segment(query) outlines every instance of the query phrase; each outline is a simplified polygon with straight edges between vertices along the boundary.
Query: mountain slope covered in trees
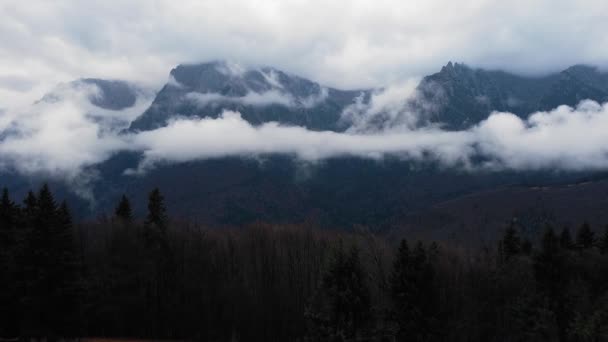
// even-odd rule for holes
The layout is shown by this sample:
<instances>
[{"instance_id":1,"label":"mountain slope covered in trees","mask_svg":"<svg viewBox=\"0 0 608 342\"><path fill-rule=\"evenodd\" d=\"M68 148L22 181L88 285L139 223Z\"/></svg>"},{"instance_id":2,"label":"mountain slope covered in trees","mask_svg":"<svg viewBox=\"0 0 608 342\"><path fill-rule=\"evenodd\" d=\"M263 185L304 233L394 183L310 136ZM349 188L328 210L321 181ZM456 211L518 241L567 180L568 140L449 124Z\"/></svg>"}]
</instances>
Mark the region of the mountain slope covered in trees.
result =
<instances>
[{"instance_id":1,"label":"mountain slope covered in trees","mask_svg":"<svg viewBox=\"0 0 608 342\"><path fill-rule=\"evenodd\" d=\"M133 215L128 197L121 197L111 218L73 224L66 204L58 204L47 185L36 193L30 192L21 205L13 201L5 189L0 202L0 334L4 338L73 338L87 336L184 340L246 341L325 341L329 340L404 341L539 341L605 341L608 337L608 229L581 222L574 231L543 226L536 235L524 237L517 226L508 226L500 238L481 248L463 248L452 243L388 238L362 230L351 232L328 232L311 225L280 225L260 223L235 229L215 229L169 218L164 197L157 188L149 192L145 217Z\"/></svg>"}]
</instances>

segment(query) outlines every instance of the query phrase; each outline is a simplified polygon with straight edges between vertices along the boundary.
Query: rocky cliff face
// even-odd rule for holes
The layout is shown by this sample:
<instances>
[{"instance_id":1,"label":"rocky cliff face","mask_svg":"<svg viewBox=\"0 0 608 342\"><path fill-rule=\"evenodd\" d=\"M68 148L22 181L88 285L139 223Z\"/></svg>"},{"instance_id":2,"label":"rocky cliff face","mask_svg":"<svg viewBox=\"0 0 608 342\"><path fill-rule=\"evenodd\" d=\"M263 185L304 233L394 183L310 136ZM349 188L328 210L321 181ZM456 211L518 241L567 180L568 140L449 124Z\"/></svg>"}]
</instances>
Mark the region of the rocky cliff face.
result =
<instances>
[{"instance_id":1,"label":"rocky cliff face","mask_svg":"<svg viewBox=\"0 0 608 342\"><path fill-rule=\"evenodd\" d=\"M150 108L131 124L130 131L148 130L163 126L174 116L205 118L215 118L225 110L239 111L245 120L255 125L270 121L276 121L283 124L303 126L309 129L341 131L347 129L348 122L341 120L342 112L360 96L368 102L373 90L342 90L326 87L301 77L289 74L271 67L249 68L223 61L178 66L171 71L169 81L160 91ZM437 123L450 130L465 129L485 119L494 111L508 111L523 117L540 110L549 110L563 104L574 106L584 99L590 99L600 102L608 100L608 74L589 66L577 65L558 73L535 77L521 76L505 72L471 68L463 64L450 62L437 73L425 77L418 86L419 96L408 104L421 116L420 124ZM128 96L121 97L118 85L99 82L100 87L108 87L116 103L106 105L119 106L131 101Z\"/></svg>"},{"instance_id":2,"label":"rocky cliff face","mask_svg":"<svg viewBox=\"0 0 608 342\"><path fill-rule=\"evenodd\" d=\"M432 122L441 123L447 129L465 129L487 118L492 111L506 111L514 113L521 117L525 117L536 111L549 110L561 105L576 106L581 100L589 99L604 103L608 98L608 73L604 73L593 67L579 65L571 67L559 73L538 77L528 77L516 75L501 71L492 71L471 68L465 65L450 62L437 73L424 78L418 87L421 94L421 102L435 104L432 110L423 114Z\"/></svg>"},{"instance_id":3,"label":"rocky cliff face","mask_svg":"<svg viewBox=\"0 0 608 342\"><path fill-rule=\"evenodd\" d=\"M226 110L239 111L245 120L255 125L270 121L275 121L285 124L302 126L315 130L341 130L339 122L341 111L363 91L344 91L322 86L315 82L268 67L247 69L227 62L213 62L193 65L180 65L171 71L169 81L161 90L150 108L131 124L131 130L147 130L162 126L173 116L198 117L216 117Z\"/></svg>"}]
</instances>

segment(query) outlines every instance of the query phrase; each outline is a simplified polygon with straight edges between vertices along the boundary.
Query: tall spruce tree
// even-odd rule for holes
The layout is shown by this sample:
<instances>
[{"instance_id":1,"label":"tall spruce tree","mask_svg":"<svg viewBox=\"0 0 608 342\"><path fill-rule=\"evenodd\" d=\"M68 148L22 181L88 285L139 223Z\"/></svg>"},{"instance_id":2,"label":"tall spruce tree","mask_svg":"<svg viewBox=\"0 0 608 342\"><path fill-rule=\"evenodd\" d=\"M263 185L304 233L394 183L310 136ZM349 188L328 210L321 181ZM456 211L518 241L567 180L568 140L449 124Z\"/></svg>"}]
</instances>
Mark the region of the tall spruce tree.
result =
<instances>
[{"instance_id":1,"label":"tall spruce tree","mask_svg":"<svg viewBox=\"0 0 608 342\"><path fill-rule=\"evenodd\" d=\"M6 235L5 238L10 238L13 234L12 229L13 231L16 221L17 207L14 202L10 199L8 189L4 187L2 191L2 196L0 200L0 235L0 240L2 237L2 235Z\"/></svg>"},{"instance_id":2,"label":"tall spruce tree","mask_svg":"<svg viewBox=\"0 0 608 342\"><path fill-rule=\"evenodd\" d=\"M414 320L413 313L414 311L413 306L415 301L416 291L415 277L413 275L413 264L407 240L403 239L400 244L393 265L392 272L390 278L390 287L393 306L392 315L393 320L397 322L397 340L404 341L413 329Z\"/></svg>"},{"instance_id":3,"label":"tall spruce tree","mask_svg":"<svg viewBox=\"0 0 608 342\"><path fill-rule=\"evenodd\" d=\"M33 221L35 218L37 210L38 204L38 200L34 192L30 190L26 196L26 197L23 202L23 220L26 221ZM26 222L26 225L33 223L31 222Z\"/></svg>"},{"instance_id":4,"label":"tall spruce tree","mask_svg":"<svg viewBox=\"0 0 608 342\"><path fill-rule=\"evenodd\" d=\"M561 274L561 264L559 240L554 231L551 227L547 227L541 241L541 247L539 252L535 259L535 273L541 292L545 292L553 296L559 287L558 283L562 276Z\"/></svg>"},{"instance_id":5,"label":"tall spruce tree","mask_svg":"<svg viewBox=\"0 0 608 342\"><path fill-rule=\"evenodd\" d=\"M372 313L371 308L371 295L365 277L365 272L360 260L358 247L352 246L349 252L345 251L342 243L340 243L334 254L333 259L323 279L320 291L323 303L327 303L327 307L318 308L319 312L313 316L318 317L324 317L315 321L317 338L324 340L357 340L364 337L367 329L371 324Z\"/></svg>"},{"instance_id":6,"label":"tall spruce tree","mask_svg":"<svg viewBox=\"0 0 608 342\"><path fill-rule=\"evenodd\" d=\"M569 229L568 227L564 227L560 235L560 247L567 250L571 249L574 247L574 243Z\"/></svg>"},{"instance_id":7,"label":"tall spruce tree","mask_svg":"<svg viewBox=\"0 0 608 342\"><path fill-rule=\"evenodd\" d=\"M54 235L54 247L58 264L56 277L56 299L58 303L62 303L61 307L57 309L57 327L62 336L72 336L79 331L78 305L80 289L80 263L74 241L73 222L69 208L66 202L62 201L61 205L57 208L56 215L57 220Z\"/></svg>"},{"instance_id":8,"label":"tall spruce tree","mask_svg":"<svg viewBox=\"0 0 608 342\"><path fill-rule=\"evenodd\" d=\"M159 189L155 188L149 195L148 202L148 212L146 222L147 225L154 225L158 229L162 231L166 230L168 222L165 203L164 202L164 198Z\"/></svg>"},{"instance_id":9,"label":"tall spruce tree","mask_svg":"<svg viewBox=\"0 0 608 342\"><path fill-rule=\"evenodd\" d=\"M534 261L534 269L539 293L549 299L549 308L554 313L560 341L565 341L569 317L570 313L566 308L568 300L565 297L566 287L569 282L569 272L566 272L566 261L564 252L560 246L560 240L556 235L552 228L548 227L546 230L541 242L541 249Z\"/></svg>"},{"instance_id":10,"label":"tall spruce tree","mask_svg":"<svg viewBox=\"0 0 608 342\"><path fill-rule=\"evenodd\" d=\"M432 262L437 252L436 245L432 245L428 252L422 242L418 242L414 250L410 251L406 240L402 240L396 255L389 281L393 306L392 313L393 319L397 325L396 341L424 341L431 340L435 332L433 328L435 311L434 280L434 273Z\"/></svg>"},{"instance_id":11,"label":"tall spruce tree","mask_svg":"<svg viewBox=\"0 0 608 342\"><path fill-rule=\"evenodd\" d=\"M58 206L47 184L43 184L36 198L31 191L25 200L24 219L28 226L25 256L25 300L25 332L28 336L43 337L52 339L61 336L74 336L78 330L75 325L78 279L77 256L73 242L72 220L65 202Z\"/></svg>"},{"instance_id":12,"label":"tall spruce tree","mask_svg":"<svg viewBox=\"0 0 608 342\"><path fill-rule=\"evenodd\" d=\"M517 231L513 225L506 229L503 239L501 241L503 256L505 262L509 260L520 253L522 249L522 243L521 239L518 234Z\"/></svg>"},{"instance_id":13,"label":"tall spruce tree","mask_svg":"<svg viewBox=\"0 0 608 342\"><path fill-rule=\"evenodd\" d=\"M16 228L18 209L14 202L10 199L8 191L5 187L2 192L2 196L0 200L0 254L10 252L14 246L16 238Z\"/></svg>"},{"instance_id":14,"label":"tall spruce tree","mask_svg":"<svg viewBox=\"0 0 608 342\"><path fill-rule=\"evenodd\" d=\"M604 231L598 242L599 244L600 250L602 254L608 254L608 225L606 225L604 229Z\"/></svg>"},{"instance_id":15,"label":"tall spruce tree","mask_svg":"<svg viewBox=\"0 0 608 342\"><path fill-rule=\"evenodd\" d=\"M31 191L26 198L24 210L25 219L28 224L25 251L25 281L24 316L25 334L28 336L53 338L56 334L54 305L56 305L54 293L57 271L60 261L56 259L57 253L54 248L55 240L53 235L56 225L56 204L48 185L44 184L36 197Z\"/></svg>"},{"instance_id":16,"label":"tall spruce tree","mask_svg":"<svg viewBox=\"0 0 608 342\"><path fill-rule=\"evenodd\" d=\"M17 219L18 208L9 197L8 189L4 188L2 191L2 196L0 200L0 337L14 336L18 335L18 295L17 277L18 273L17 262L17 244L18 240L16 223Z\"/></svg>"},{"instance_id":17,"label":"tall spruce tree","mask_svg":"<svg viewBox=\"0 0 608 342\"><path fill-rule=\"evenodd\" d=\"M126 195L123 194L115 210L115 217L125 223L129 223L132 222L133 217L132 216L132 211L130 202Z\"/></svg>"},{"instance_id":18,"label":"tall spruce tree","mask_svg":"<svg viewBox=\"0 0 608 342\"><path fill-rule=\"evenodd\" d=\"M148 212L145 224L144 236L148 253L153 264L148 265L148 272L153 272L152 281L149 285L154 295L154 303L150 303L154 317L154 325L157 335L161 336L165 335L168 306L166 300L173 284L172 281L172 276L174 268L173 263L173 256L170 248L167 234L168 220L164 198L157 187L149 194L148 207Z\"/></svg>"},{"instance_id":19,"label":"tall spruce tree","mask_svg":"<svg viewBox=\"0 0 608 342\"><path fill-rule=\"evenodd\" d=\"M582 249L586 249L590 248L594 245L595 239L594 233L591 229L590 225L586 221L579 229L577 233L576 242L578 248Z\"/></svg>"}]
</instances>

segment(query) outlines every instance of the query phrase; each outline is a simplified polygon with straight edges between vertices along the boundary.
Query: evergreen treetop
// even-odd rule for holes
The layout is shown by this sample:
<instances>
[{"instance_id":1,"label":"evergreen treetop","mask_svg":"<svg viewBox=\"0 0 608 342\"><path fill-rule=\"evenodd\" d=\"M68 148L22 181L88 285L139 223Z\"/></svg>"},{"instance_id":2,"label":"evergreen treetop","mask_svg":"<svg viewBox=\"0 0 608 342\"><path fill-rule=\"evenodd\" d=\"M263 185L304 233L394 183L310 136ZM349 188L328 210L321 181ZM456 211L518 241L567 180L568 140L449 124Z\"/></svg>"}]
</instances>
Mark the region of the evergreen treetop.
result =
<instances>
[{"instance_id":1,"label":"evergreen treetop","mask_svg":"<svg viewBox=\"0 0 608 342\"><path fill-rule=\"evenodd\" d=\"M132 220L132 211L130 202L126 195L123 194L115 210L115 216L119 219L125 222L131 222Z\"/></svg>"},{"instance_id":2,"label":"evergreen treetop","mask_svg":"<svg viewBox=\"0 0 608 342\"><path fill-rule=\"evenodd\" d=\"M146 224L151 225L156 225L161 231L166 229L167 224L168 220L166 209L163 196L158 188L156 188L149 194L148 205L148 213L146 221Z\"/></svg>"},{"instance_id":3,"label":"evergreen treetop","mask_svg":"<svg viewBox=\"0 0 608 342\"><path fill-rule=\"evenodd\" d=\"M578 248L585 249L591 248L594 244L595 240L594 232L591 230L590 226L586 221L579 229L577 233L576 242Z\"/></svg>"}]
</instances>

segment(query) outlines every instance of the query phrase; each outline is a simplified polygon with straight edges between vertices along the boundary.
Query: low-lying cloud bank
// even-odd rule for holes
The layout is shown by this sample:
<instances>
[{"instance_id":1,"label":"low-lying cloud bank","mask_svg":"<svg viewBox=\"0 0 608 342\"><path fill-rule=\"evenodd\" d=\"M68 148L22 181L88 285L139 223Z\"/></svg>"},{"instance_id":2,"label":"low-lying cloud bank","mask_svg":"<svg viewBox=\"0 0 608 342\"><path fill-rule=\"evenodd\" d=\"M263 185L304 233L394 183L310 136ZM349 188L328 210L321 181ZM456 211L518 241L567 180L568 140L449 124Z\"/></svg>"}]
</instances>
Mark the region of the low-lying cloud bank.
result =
<instances>
[{"instance_id":1,"label":"low-lying cloud bank","mask_svg":"<svg viewBox=\"0 0 608 342\"><path fill-rule=\"evenodd\" d=\"M311 131L301 127L283 126L273 121L256 127L243 120L239 113L228 111L218 118L189 119L179 118L172 120L167 127L136 133L124 133L123 129L150 104L151 98L140 98L133 107L118 111L102 109L90 103L91 94L99 96L99 89L91 86L66 86L57 90L52 99L42 100L27 108L0 110L0 168L13 170L27 175L40 174L71 180L81 177L90 167L105 161L115 153L126 150L142 152L144 158L135 170L124 170L129 174L142 174L162 163L175 163L228 156L252 156L270 154L287 154L303 160L313 162L328 158L346 156L379 159L387 155L396 156L408 160L435 160L444 165L470 169L513 170L556 169L570 171L608 169L608 103L603 105L592 101L583 101L575 108L561 106L551 111L534 113L527 120L510 113L492 113L489 118L468 130L460 131L445 131L436 126L413 128L410 122L416 122L415 114L399 108L394 91L389 89L374 96L368 104L349 108L354 128L343 133ZM392 120L392 125L368 130L364 128L379 115Z\"/></svg>"},{"instance_id":2,"label":"low-lying cloud bank","mask_svg":"<svg viewBox=\"0 0 608 342\"><path fill-rule=\"evenodd\" d=\"M468 132L472 135L477 153L492 159L485 166L500 169L504 168L518 170L541 169L556 169L572 171L581 170L599 170L608 168L608 103L601 105L595 101L582 101L575 109L565 105L548 112L538 112L531 115L527 120L523 120L510 113L494 113L487 119Z\"/></svg>"},{"instance_id":3,"label":"low-lying cloud bank","mask_svg":"<svg viewBox=\"0 0 608 342\"><path fill-rule=\"evenodd\" d=\"M447 132L423 129L415 131L386 133L382 134L353 134L328 131L311 131L302 127L282 126L275 122L271 122L255 127L243 119L238 112L225 111L222 116L216 119L205 118L196 120L180 119L171 122L168 126L151 131L142 132L130 137L135 147L144 152L144 159L140 165L139 172L145 171L159 162L179 162L228 156L241 156L267 154L290 154L307 161L312 161L341 156L355 156L378 159L387 154L396 154L408 159L420 159L432 156L448 164L453 164L465 161L472 143L467 132Z\"/></svg>"},{"instance_id":4,"label":"low-lying cloud bank","mask_svg":"<svg viewBox=\"0 0 608 342\"><path fill-rule=\"evenodd\" d=\"M601 105L592 101L583 101L575 108L561 106L552 111L534 113L525 121L514 114L495 112L486 120L468 130L462 131L445 131L435 127L416 129L395 127L385 131L369 133L345 133L309 131L301 127L282 126L274 122L255 127L241 118L238 112L226 112L218 119L180 119L172 121L168 126L128 137L133 147L144 152L144 158L137 172L144 172L159 163L172 163L228 156L241 156L280 153L293 155L303 160L312 161L341 156L353 156L378 159L388 154L410 160L434 159L447 166L459 166L470 169L520 170L558 169L568 171L608 169L608 104Z\"/></svg>"}]
</instances>

